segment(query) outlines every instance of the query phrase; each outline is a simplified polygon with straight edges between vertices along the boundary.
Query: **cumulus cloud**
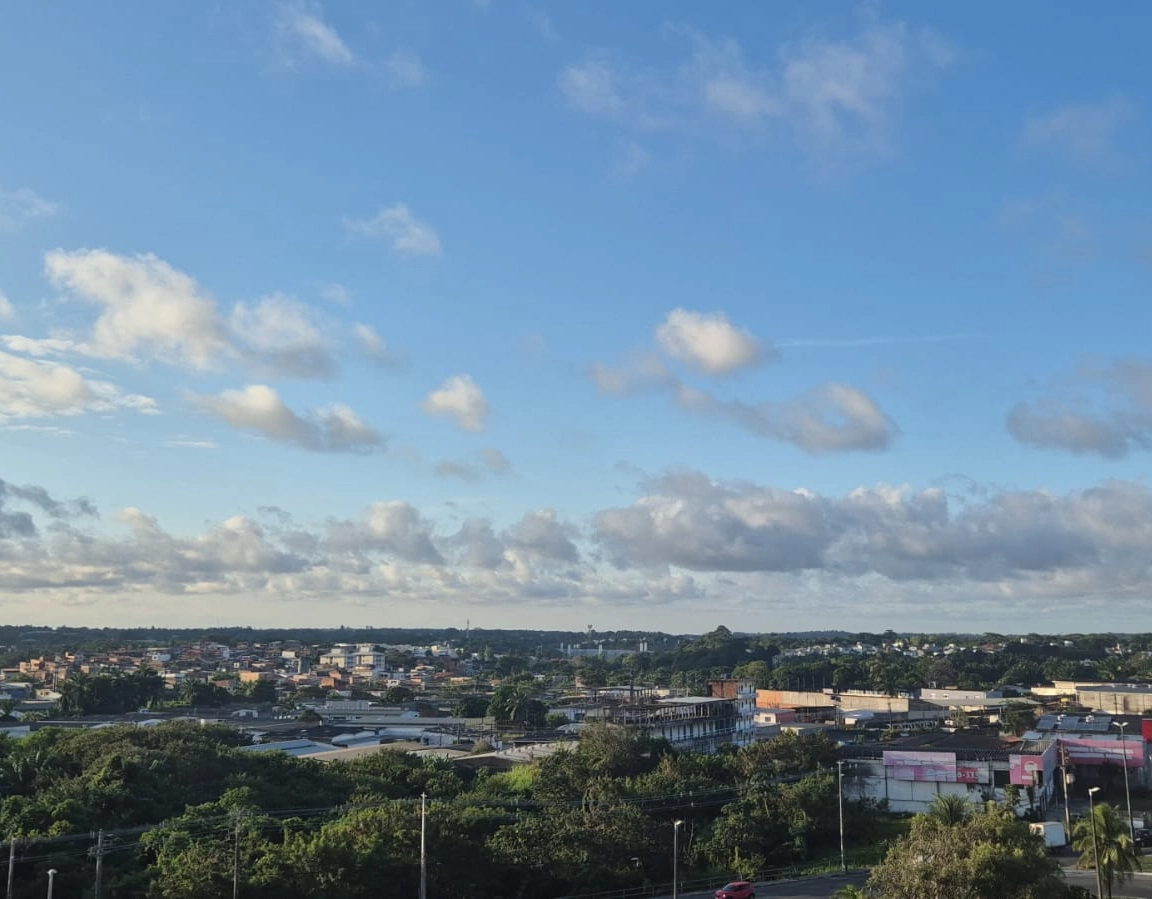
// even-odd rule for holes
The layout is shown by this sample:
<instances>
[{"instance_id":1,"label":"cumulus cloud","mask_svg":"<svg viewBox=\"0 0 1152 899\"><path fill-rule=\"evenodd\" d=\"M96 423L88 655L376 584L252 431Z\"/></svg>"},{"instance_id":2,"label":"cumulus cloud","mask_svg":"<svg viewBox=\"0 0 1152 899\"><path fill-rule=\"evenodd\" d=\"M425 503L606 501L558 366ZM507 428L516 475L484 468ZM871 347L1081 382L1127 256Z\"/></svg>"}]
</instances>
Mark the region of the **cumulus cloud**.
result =
<instances>
[{"instance_id":1,"label":"cumulus cloud","mask_svg":"<svg viewBox=\"0 0 1152 899\"><path fill-rule=\"evenodd\" d=\"M848 384L833 382L816 386L800 396L784 401L751 403L720 398L710 391L693 387L682 381L659 360L648 355L640 357L631 364L617 368L596 364L589 370L593 382L602 392L620 394L646 390L662 391L672 396L679 407L689 414L722 419L758 436L791 444L813 455L851 451L873 451L887 449L899 434L897 426L872 397L860 388Z\"/></svg>"},{"instance_id":2,"label":"cumulus cloud","mask_svg":"<svg viewBox=\"0 0 1152 899\"><path fill-rule=\"evenodd\" d=\"M27 225L35 221L53 216L58 210L57 204L47 200L28 188L9 190L0 187L0 232L12 233L20 230Z\"/></svg>"},{"instance_id":3,"label":"cumulus cloud","mask_svg":"<svg viewBox=\"0 0 1152 899\"><path fill-rule=\"evenodd\" d=\"M484 429L486 419L489 413L489 405L481 389L469 375L458 375L448 379L441 387L429 393L422 407L428 415L453 418L460 429L478 433Z\"/></svg>"},{"instance_id":4,"label":"cumulus cloud","mask_svg":"<svg viewBox=\"0 0 1152 899\"><path fill-rule=\"evenodd\" d=\"M575 527L560 520L554 509L544 509L528 513L507 532L507 545L514 551L521 553L536 561L577 563L580 559L580 553L573 539L578 533Z\"/></svg>"},{"instance_id":5,"label":"cumulus cloud","mask_svg":"<svg viewBox=\"0 0 1152 899\"><path fill-rule=\"evenodd\" d=\"M530 511L504 528L477 517L448 532L404 499L373 501L356 518L330 519L303 529L282 509L261 510L257 519L237 515L189 535L171 534L149 510L129 506L115 515L111 533L95 528L96 509L87 500L61 501L43 488L0 482L0 588L7 596L66 597L236 596L319 601L358 597L427 604L585 603L653 612L686 599L735 616L757 611L811 615L813 608L846 611L865 600L869 615L944 617L970 628L996 610L1018 617L1026 600L1046 608L1062 599L1082 603L1098 596L1144 602L1152 573L1146 550L1152 534L1152 491L1139 483L1115 482L1061 494L1037 490L972 489L962 493L879 484L834 496L747 482L717 482L697 472L681 472L645 482L633 502L595 514L588 535L550 509Z\"/></svg>"},{"instance_id":6,"label":"cumulus cloud","mask_svg":"<svg viewBox=\"0 0 1152 899\"><path fill-rule=\"evenodd\" d=\"M431 225L416 218L405 203L398 203L382 208L376 215L363 219L345 218L344 225L348 233L368 237L379 237L385 239L396 253L403 255L420 256L441 256L442 245L438 234Z\"/></svg>"},{"instance_id":7,"label":"cumulus cloud","mask_svg":"<svg viewBox=\"0 0 1152 899\"><path fill-rule=\"evenodd\" d=\"M1053 391L1037 400L1017 403L1008 413L1006 423L1009 433L1018 441L1032 446L1117 459L1133 452L1152 448L1152 361L1144 359L1128 359L1101 366L1084 365L1068 382L1070 386L1062 390Z\"/></svg>"},{"instance_id":8,"label":"cumulus cloud","mask_svg":"<svg viewBox=\"0 0 1152 899\"><path fill-rule=\"evenodd\" d=\"M15 485L0 478L0 540L4 539L32 537L40 533L32 513L26 510L12 510L13 504L30 507L33 511L58 520L68 520L83 517L93 517L97 514L95 508L88 499L79 499L68 502L57 500L43 487L36 485Z\"/></svg>"},{"instance_id":9,"label":"cumulus cloud","mask_svg":"<svg viewBox=\"0 0 1152 899\"><path fill-rule=\"evenodd\" d=\"M358 521L331 521L328 527L328 542L335 552L385 551L409 562L442 565L444 560L433 542L431 526L415 507L404 501L373 502Z\"/></svg>"},{"instance_id":10,"label":"cumulus cloud","mask_svg":"<svg viewBox=\"0 0 1152 899\"><path fill-rule=\"evenodd\" d=\"M15 311L13 306L10 301L4 293L0 290L0 321L5 321L10 320L15 317Z\"/></svg>"},{"instance_id":11,"label":"cumulus cloud","mask_svg":"<svg viewBox=\"0 0 1152 899\"><path fill-rule=\"evenodd\" d=\"M1106 101L1094 104L1075 104L1062 107L1048 114L1030 117L1024 127L1022 139L1026 147L1057 153L1076 163L1097 165L1114 163L1119 156L1115 143L1119 129L1134 117L1134 108L1124 97L1114 97Z\"/></svg>"},{"instance_id":12,"label":"cumulus cloud","mask_svg":"<svg viewBox=\"0 0 1152 899\"><path fill-rule=\"evenodd\" d=\"M534 509L505 526L475 517L449 531L402 498L370 502L359 515L300 526L281 508L260 509L254 518L238 514L191 534L173 534L147 509L132 506L116 513L109 529L100 528L92 502L61 500L42 487L0 481L0 590L11 603L25 595L39 604L56 600L173 596L332 602L378 600L427 606L551 604L571 610L578 603L649 616L679 601L731 615L771 614L807 621L814 610L841 615L860 607L889 621L948 619L956 627L974 627L1065 602L1078 608L1105 596L1114 615L1126 598L1134 611L1146 603L1152 572L1146 549L1152 536L1152 489L1135 482L1110 482L1066 493L973 487L964 491L879 484L833 495L747 482L721 482L688 470L643 482L634 501L598 512L586 534L553 510Z\"/></svg>"},{"instance_id":13,"label":"cumulus cloud","mask_svg":"<svg viewBox=\"0 0 1152 899\"><path fill-rule=\"evenodd\" d=\"M155 400L138 394L126 394L110 382L89 378L67 365L26 358L0 351L0 422L21 419L79 415L91 411L106 411L117 408L127 408L146 413L157 412Z\"/></svg>"},{"instance_id":14,"label":"cumulus cloud","mask_svg":"<svg viewBox=\"0 0 1152 899\"><path fill-rule=\"evenodd\" d=\"M747 331L733 326L722 312L708 314L677 308L669 313L665 321L657 328L656 339L659 346L671 357L703 373L711 375L726 375L743 368L753 367L764 361L766 353L760 342Z\"/></svg>"},{"instance_id":15,"label":"cumulus cloud","mask_svg":"<svg viewBox=\"0 0 1152 899\"><path fill-rule=\"evenodd\" d=\"M383 339L371 325L363 323L356 323L353 327L353 333L363 353L371 359L383 366L390 367L403 363L405 357L388 346Z\"/></svg>"},{"instance_id":16,"label":"cumulus cloud","mask_svg":"<svg viewBox=\"0 0 1152 899\"><path fill-rule=\"evenodd\" d=\"M630 506L602 511L594 521L594 536L618 566L673 566L701 572L744 571L797 573L816 570L854 578L876 575L892 580L1007 582L1119 565L1146 583L1150 563L1138 557L1138 547L1152 527L1138 517L1152 508L1152 492L1142 486L1113 482L1060 497L1040 490L993 492L982 500L951 497L938 487L921 490L883 485L858 489L842 497L823 497L806 490L788 491L745 482L719 483L690 471L647 482L644 494Z\"/></svg>"},{"instance_id":17,"label":"cumulus cloud","mask_svg":"<svg viewBox=\"0 0 1152 899\"><path fill-rule=\"evenodd\" d=\"M707 393L686 388L679 395L680 404L697 413L719 415L758 435L788 443L812 454L852 451L886 450L896 438L899 430L871 396L855 386L833 382L817 386L798 398L778 403L768 402L749 404L737 401L722 401Z\"/></svg>"},{"instance_id":18,"label":"cumulus cloud","mask_svg":"<svg viewBox=\"0 0 1152 899\"><path fill-rule=\"evenodd\" d=\"M254 432L274 441L317 452L370 452L383 445L385 437L361 420L348 406L336 405L302 415L293 411L273 388L265 385L250 385L240 390L227 390L217 395L191 397L196 404L234 427Z\"/></svg>"},{"instance_id":19,"label":"cumulus cloud","mask_svg":"<svg viewBox=\"0 0 1152 899\"><path fill-rule=\"evenodd\" d=\"M281 60L288 67L298 67L310 62L320 62L334 66L347 68L357 65L358 58L333 26L324 21L322 10L319 3L299 1L279 4L273 24L274 36Z\"/></svg>"},{"instance_id":20,"label":"cumulus cloud","mask_svg":"<svg viewBox=\"0 0 1152 899\"><path fill-rule=\"evenodd\" d=\"M134 361L141 355L178 360L197 368L208 368L228 349L227 334L214 302L192 278L151 254L125 258L102 250L52 251L45 256L47 278L56 286L97 307L100 311L84 350L96 356Z\"/></svg>"},{"instance_id":21,"label":"cumulus cloud","mask_svg":"<svg viewBox=\"0 0 1152 899\"><path fill-rule=\"evenodd\" d=\"M284 377L331 378L337 374L338 367L308 308L292 298L277 294L266 297L254 303L237 303L230 316L230 327L248 360L259 371Z\"/></svg>"},{"instance_id":22,"label":"cumulus cloud","mask_svg":"<svg viewBox=\"0 0 1152 899\"><path fill-rule=\"evenodd\" d=\"M563 68L557 85L568 104L585 115L618 121L624 128L712 135L718 127L777 135L817 157L865 157L887 152L892 144L891 135L905 97L933 73L952 64L955 55L936 33L903 25L872 22L856 34L839 40L811 37L779 46L773 59L752 62L739 42L730 38L712 38L688 29L681 29L692 50L675 68L642 67L603 52Z\"/></svg>"},{"instance_id":23,"label":"cumulus cloud","mask_svg":"<svg viewBox=\"0 0 1152 899\"><path fill-rule=\"evenodd\" d=\"M34 339L11 334L2 338L9 349L36 355L78 354L129 362L158 361L199 370L213 370L227 363L242 363L261 375L294 378L332 378L339 369L311 310L291 297L275 293L253 302L238 302L226 317L213 297L193 278L152 254L125 256L102 250L69 251L57 250L46 254L45 267L49 281L72 297L96 307L97 316L88 335Z\"/></svg>"},{"instance_id":24,"label":"cumulus cloud","mask_svg":"<svg viewBox=\"0 0 1152 899\"><path fill-rule=\"evenodd\" d=\"M720 398L712 392L689 385L672 371L667 362L653 351L636 352L619 367L595 363L589 369L590 380L603 392L614 394L654 391L670 394L681 408L692 415L722 418L758 436L789 443L811 454L850 451L887 449L899 432L894 423L867 392L848 384L832 382L816 386L799 397L781 402L750 403ZM668 356L703 374L718 376L759 364L778 355L746 331L734 327L722 313L705 314L675 308L656 330L656 345Z\"/></svg>"}]
</instances>

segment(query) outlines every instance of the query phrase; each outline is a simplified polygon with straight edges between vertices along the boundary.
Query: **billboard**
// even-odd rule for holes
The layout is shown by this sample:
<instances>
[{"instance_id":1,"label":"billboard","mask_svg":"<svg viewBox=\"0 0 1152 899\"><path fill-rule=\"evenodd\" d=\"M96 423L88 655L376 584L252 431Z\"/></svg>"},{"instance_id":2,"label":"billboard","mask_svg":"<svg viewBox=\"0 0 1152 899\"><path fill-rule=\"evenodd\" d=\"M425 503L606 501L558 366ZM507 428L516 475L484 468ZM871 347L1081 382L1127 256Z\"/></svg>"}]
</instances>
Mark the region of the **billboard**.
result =
<instances>
[{"instance_id":1,"label":"billboard","mask_svg":"<svg viewBox=\"0 0 1152 899\"><path fill-rule=\"evenodd\" d=\"M1056 743L1051 743L1041 754L1029 753L1012 753L1009 758L1009 778L1011 783L1018 786L1046 785L1052 782L1058 761Z\"/></svg>"},{"instance_id":2,"label":"billboard","mask_svg":"<svg viewBox=\"0 0 1152 899\"><path fill-rule=\"evenodd\" d=\"M989 768L988 763L975 763L973 764L957 764L956 773L956 782L960 783L975 784L983 783L986 784L991 783Z\"/></svg>"},{"instance_id":3,"label":"billboard","mask_svg":"<svg viewBox=\"0 0 1152 899\"><path fill-rule=\"evenodd\" d=\"M1071 737L1062 739L1070 763L1076 765L1100 765L1107 762L1118 765L1123 764L1130 768L1140 768L1144 766L1145 743L1142 737L1129 736L1125 739L1113 738Z\"/></svg>"},{"instance_id":4,"label":"billboard","mask_svg":"<svg viewBox=\"0 0 1152 899\"><path fill-rule=\"evenodd\" d=\"M943 782L954 783L958 781L956 753L944 752L883 751L883 763L891 779L924 782Z\"/></svg>"}]
</instances>

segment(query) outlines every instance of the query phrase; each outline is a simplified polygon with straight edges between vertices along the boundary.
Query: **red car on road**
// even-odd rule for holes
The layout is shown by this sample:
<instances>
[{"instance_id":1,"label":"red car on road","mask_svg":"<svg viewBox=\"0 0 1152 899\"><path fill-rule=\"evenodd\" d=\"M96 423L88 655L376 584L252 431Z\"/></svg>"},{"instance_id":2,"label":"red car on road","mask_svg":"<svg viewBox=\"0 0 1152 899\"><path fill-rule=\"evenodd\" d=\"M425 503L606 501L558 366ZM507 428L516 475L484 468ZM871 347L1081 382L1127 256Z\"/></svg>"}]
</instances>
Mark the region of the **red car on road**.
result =
<instances>
[{"instance_id":1,"label":"red car on road","mask_svg":"<svg viewBox=\"0 0 1152 899\"><path fill-rule=\"evenodd\" d=\"M755 894L752 882L741 881L730 883L717 890L714 895L715 899L755 899Z\"/></svg>"}]
</instances>

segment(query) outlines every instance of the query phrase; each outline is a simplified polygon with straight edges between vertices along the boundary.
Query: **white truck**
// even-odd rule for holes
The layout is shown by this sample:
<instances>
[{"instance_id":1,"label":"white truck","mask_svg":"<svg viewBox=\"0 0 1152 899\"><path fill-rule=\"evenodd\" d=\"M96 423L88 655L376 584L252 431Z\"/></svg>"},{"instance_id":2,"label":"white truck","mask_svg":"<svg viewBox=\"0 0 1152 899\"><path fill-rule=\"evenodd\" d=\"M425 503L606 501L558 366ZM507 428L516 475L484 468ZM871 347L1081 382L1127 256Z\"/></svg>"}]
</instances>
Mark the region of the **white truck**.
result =
<instances>
[{"instance_id":1,"label":"white truck","mask_svg":"<svg viewBox=\"0 0 1152 899\"><path fill-rule=\"evenodd\" d=\"M1054 821L1046 821L1044 822L1030 824L1030 829L1032 833L1042 837L1049 852L1055 853L1063 849L1068 844L1063 822Z\"/></svg>"}]
</instances>

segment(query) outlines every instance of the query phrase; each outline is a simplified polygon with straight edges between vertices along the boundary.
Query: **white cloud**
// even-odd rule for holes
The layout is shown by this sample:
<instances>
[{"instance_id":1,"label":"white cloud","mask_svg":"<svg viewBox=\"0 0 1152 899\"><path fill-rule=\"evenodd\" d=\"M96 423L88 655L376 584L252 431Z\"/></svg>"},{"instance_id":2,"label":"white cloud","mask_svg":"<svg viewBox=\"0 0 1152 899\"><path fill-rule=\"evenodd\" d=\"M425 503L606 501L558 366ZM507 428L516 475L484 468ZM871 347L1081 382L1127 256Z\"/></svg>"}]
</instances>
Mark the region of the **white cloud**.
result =
<instances>
[{"instance_id":1,"label":"white cloud","mask_svg":"<svg viewBox=\"0 0 1152 899\"><path fill-rule=\"evenodd\" d=\"M888 449L899 430L872 397L858 387L835 382L818 385L800 396L784 401L751 403L721 398L708 391L687 384L655 353L647 350L633 355L624 365L614 367L596 363L588 370L591 380L602 392L615 394L654 391L670 394L682 409L695 416L719 417L762 437L789 443L811 454ZM722 313L705 314L679 309L674 309L656 331L656 344L669 356L706 375L725 375L778 356L774 348L765 346L746 331L734 327Z\"/></svg>"},{"instance_id":2,"label":"white cloud","mask_svg":"<svg viewBox=\"0 0 1152 899\"><path fill-rule=\"evenodd\" d=\"M211 449L215 449L219 448L218 444L214 441L208 440L200 440L183 437L179 437L172 440L166 441L163 445L170 448Z\"/></svg>"},{"instance_id":3,"label":"white cloud","mask_svg":"<svg viewBox=\"0 0 1152 899\"><path fill-rule=\"evenodd\" d=\"M679 29L692 43L693 51L677 68L637 68L603 53L564 68L559 75L560 91L571 106L590 116L619 121L626 129L665 130L712 138L718 126L779 136L825 163L837 159L869 157L887 152L903 100L934 71L950 65L955 56L936 34L904 25L872 23L850 38L835 40L814 37L780 46L774 58L756 64L750 61L738 41L728 38L713 39L687 29Z\"/></svg>"},{"instance_id":4,"label":"white cloud","mask_svg":"<svg viewBox=\"0 0 1152 899\"><path fill-rule=\"evenodd\" d=\"M369 573L374 559L382 555L417 565L442 566L444 560L433 539L432 526L414 506L404 500L390 500L371 503L357 520L328 520L323 535L319 535L316 543L328 552L350 559L356 568Z\"/></svg>"},{"instance_id":5,"label":"white cloud","mask_svg":"<svg viewBox=\"0 0 1152 899\"><path fill-rule=\"evenodd\" d=\"M723 313L707 314L678 308L671 311L656 332L657 343L669 356L701 372L711 375L726 375L743 368L756 366L764 360L765 352L759 341L748 332L732 325Z\"/></svg>"},{"instance_id":6,"label":"white cloud","mask_svg":"<svg viewBox=\"0 0 1152 899\"><path fill-rule=\"evenodd\" d=\"M593 116L614 117L623 113L628 106L622 94L621 77L611 62L602 58L594 58L581 63L571 65L562 70L559 80L560 89L570 104L580 111Z\"/></svg>"},{"instance_id":7,"label":"white cloud","mask_svg":"<svg viewBox=\"0 0 1152 899\"><path fill-rule=\"evenodd\" d=\"M333 26L324 21L319 3L300 1L280 4L274 22L274 36L283 63L291 67L296 67L311 61L317 61L339 67L352 67L358 63L357 57Z\"/></svg>"},{"instance_id":8,"label":"white cloud","mask_svg":"<svg viewBox=\"0 0 1152 899\"><path fill-rule=\"evenodd\" d=\"M314 321L314 316L308 308L292 298L277 294L265 297L253 304L237 303L232 312L229 325L237 344L243 347L243 353L257 370L281 376L309 378L333 378L339 369Z\"/></svg>"},{"instance_id":9,"label":"white cloud","mask_svg":"<svg viewBox=\"0 0 1152 899\"><path fill-rule=\"evenodd\" d=\"M1132 358L1101 366L1084 366L1066 380L1065 389L1049 392L1036 401L1019 402L1008 413L1006 423L1009 433L1019 442L1036 447L1114 459L1122 458L1133 452L1152 450L1152 360Z\"/></svg>"},{"instance_id":10,"label":"white cloud","mask_svg":"<svg viewBox=\"0 0 1152 899\"><path fill-rule=\"evenodd\" d=\"M6 335L0 338L9 349L38 356L73 353L134 363L154 361L201 370L219 369L226 363L242 363L261 376L326 379L334 377L339 369L311 309L290 297L276 293L252 302L238 302L225 318L213 297L192 277L151 254L124 256L101 250L53 251L46 254L46 274L53 284L99 310L89 335L40 338Z\"/></svg>"},{"instance_id":11,"label":"white cloud","mask_svg":"<svg viewBox=\"0 0 1152 899\"><path fill-rule=\"evenodd\" d=\"M404 356L388 347L385 342L371 325L364 323L356 323L353 327L353 333L363 352L370 358L384 366L394 366L404 361Z\"/></svg>"},{"instance_id":12,"label":"white cloud","mask_svg":"<svg viewBox=\"0 0 1152 899\"><path fill-rule=\"evenodd\" d=\"M0 342L8 349L21 354L35 357L58 356L81 351L74 340L63 338L30 338L22 335L6 334L0 336Z\"/></svg>"},{"instance_id":13,"label":"white cloud","mask_svg":"<svg viewBox=\"0 0 1152 899\"><path fill-rule=\"evenodd\" d=\"M364 422L347 406L337 405L302 416L293 411L273 388L265 385L250 385L240 390L227 390L212 396L192 396L193 401L202 408L214 414L233 427L258 433L271 440L318 452L370 452L384 444L383 436Z\"/></svg>"},{"instance_id":14,"label":"white cloud","mask_svg":"<svg viewBox=\"0 0 1152 899\"><path fill-rule=\"evenodd\" d=\"M384 237L395 252L405 255L441 256L442 250L440 238L432 226L416 218L405 203L397 203L391 206L382 208L376 215L366 219L344 219L345 228L351 233L369 237Z\"/></svg>"},{"instance_id":15,"label":"white cloud","mask_svg":"<svg viewBox=\"0 0 1152 899\"><path fill-rule=\"evenodd\" d=\"M213 299L202 290L195 280L151 254L123 257L102 250L54 251L46 254L46 274L53 284L96 306L100 311L85 349L93 356L135 361L143 354L166 361L177 361L200 369L210 368L229 349L226 331Z\"/></svg>"},{"instance_id":16,"label":"white cloud","mask_svg":"<svg viewBox=\"0 0 1152 899\"><path fill-rule=\"evenodd\" d=\"M0 352L0 420L73 416L93 411L106 411L117 408L127 408L146 413L157 412L155 401L150 398L133 394L126 394L109 382L87 378L75 369L65 365L20 357L6 352Z\"/></svg>"},{"instance_id":17,"label":"white cloud","mask_svg":"<svg viewBox=\"0 0 1152 899\"><path fill-rule=\"evenodd\" d=\"M1051 614L1055 603L1064 603L1065 615L1094 602L1090 615L1145 615L1152 570L1146 549L1152 537L1152 490L1136 482L1110 482L1066 493L974 487L962 492L881 484L832 495L746 482L718 482L691 470L645 482L635 500L595 515L588 535L551 509L531 510L504 528L475 517L448 531L410 503L397 497L370 502L358 516L299 527L283 509L263 510L258 520L236 515L188 536L170 533L149 510L130 506L115 515L116 534L100 531L97 510L88 500L61 501L41 487L0 482L0 588L9 602L95 601L102 597L146 597L155 615L157 598L289 601L383 600L435 609L547 604L570 611L581 604L646 617L705 605L708 616L769 614L801 622L815 614L840 616L863 603L862 616L890 623L947 619L957 631L1018 619L1022 613Z\"/></svg>"},{"instance_id":18,"label":"white cloud","mask_svg":"<svg viewBox=\"0 0 1152 899\"><path fill-rule=\"evenodd\" d=\"M1118 154L1115 145L1116 135L1120 128L1134 117L1134 108L1124 97L1115 97L1107 101L1095 104L1068 105L1046 115L1030 117L1024 127L1022 140L1026 146L1056 152L1077 163L1105 165L1115 162Z\"/></svg>"},{"instance_id":19,"label":"white cloud","mask_svg":"<svg viewBox=\"0 0 1152 899\"><path fill-rule=\"evenodd\" d=\"M7 321L15 318L15 311L13 306L10 301L4 293L0 290L0 321Z\"/></svg>"},{"instance_id":20,"label":"white cloud","mask_svg":"<svg viewBox=\"0 0 1152 899\"><path fill-rule=\"evenodd\" d=\"M444 416L454 418L457 424L462 430L478 432L483 430L489 411L488 403L481 389L469 375L458 375L448 379L440 388L429 393L423 404L424 411L433 416Z\"/></svg>"},{"instance_id":21,"label":"white cloud","mask_svg":"<svg viewBox=\"0 0 1152 899\"><path fill-rule=\"evenodd\" d=\"M851 579L878 576L894 581L996 584L1005 590L1025 583L1060 594L1055 578L1075 573L1092 574L1103 582L1118 572L1107 571L1114 564L1130 580L1147 583L1150 565L1137 549L1152 529L1140 510L1152 510L1152 491L1135 485L1112 483L1058 497L1044 491L990 491L982 498L951 497L938 487L921 490L885 485L857 489L842 497L824 497L805 490L785 490L748 483L717 483L696 472L688 472L648 482L645 494L629 506L602 512L595 521L596 536L618 565L670 565L695 571L824 572Z\"/></svg>"},{"instance_id":22,"label":"white cloud","mask_svg":"<svg viewBox=\"0 0 1152 899\"><path fill-rule=\"evenodd\" d=\"M736 401L723 401L701 391L681 391L677 401L694 413L720 415L758 435L789 443L811 454L853 451L873 451L887 449L896 438L899 430L872 397L859 388L848 384L832 382L820 385L794 399L778 403L767 402L748 404Z\"/></svg>"},{"instance_id":23,"label":"white cloud","mask_svg":"<svg viewBox=\"0 0 1152 899\"><path fill-rule=\"evenodd\" d=\"M0 232L14 232L35 221L53 216L58 210L57 204L43 198L27 187L13 190L6 190L0 187Z\"/></svg>"}]
</instances>

